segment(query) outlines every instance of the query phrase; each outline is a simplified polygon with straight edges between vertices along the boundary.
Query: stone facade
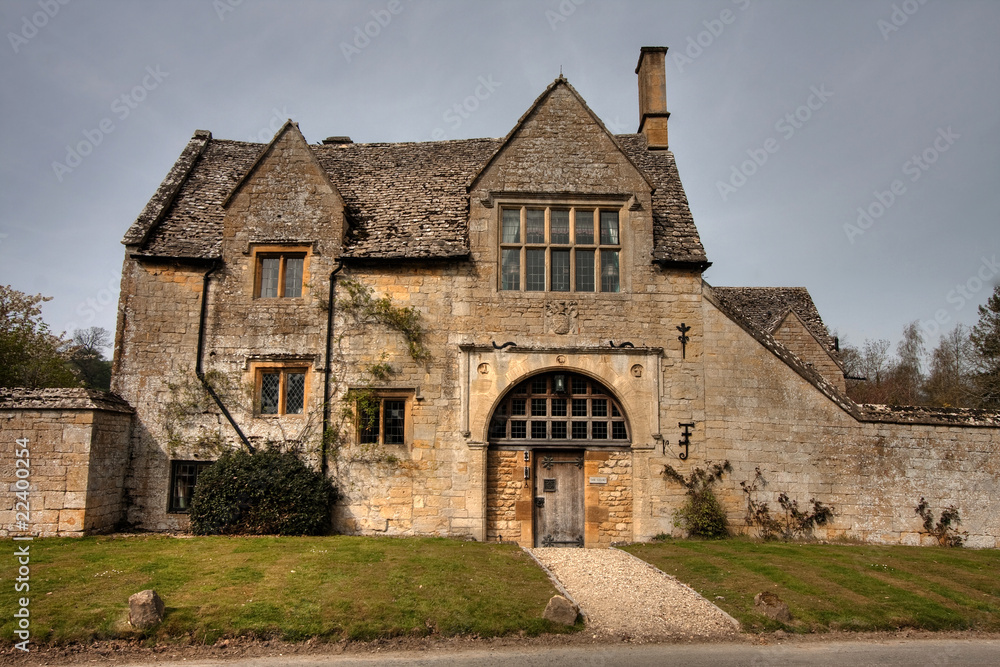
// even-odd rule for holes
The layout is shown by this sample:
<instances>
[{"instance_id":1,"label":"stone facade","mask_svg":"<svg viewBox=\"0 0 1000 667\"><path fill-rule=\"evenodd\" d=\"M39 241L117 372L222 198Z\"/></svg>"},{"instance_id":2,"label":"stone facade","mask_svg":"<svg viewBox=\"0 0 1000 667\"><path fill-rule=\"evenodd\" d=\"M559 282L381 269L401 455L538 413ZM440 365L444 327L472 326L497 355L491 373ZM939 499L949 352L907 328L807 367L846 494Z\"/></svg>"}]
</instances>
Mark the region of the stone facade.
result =
<instances>
[{"instance_id":1,"label":"stone facade","mask_svg":"<svg viewBox=\"0 0 1000 667\"><path fill-rule=\"evenodd\" d=\"M506 138L403 144L308 143L291 121L266 145L217 140L199 130L127 236L112 387L135 408L128 481L130 522L152 530L186 530L187 514L174 504L176 464L213 460L226 447L250 446L297 447L334 479L343 494L334 527L348 533L445 535L536 544L547 490L539 458L560 450L580 459L573 485L578 539L588 547L638 540L674 531L672 516L684 499L683 489L662 476L667 464L682 472L728 459L735 469L718 487L734 524L742 522L740 485L760 466L772 497L783 491L803 503L814 497L837 508L836 520L819 534L905 544L921 541L913 508L922 495L936 510L955 503L975 546L995 546L998 535L998 417L963 411L910 411L856 405L847 399L835 345L804 288L711 288L700 277L707 264L666 139L665 101L661 105L664 49L652 48L640 57L642 132L613 136L562 76L545 90ZM588 212L611 213L618 226L599 241L557 241L556 213L582 226ZM264 294L265 259L284 267L302 263L293 296ZM592 290L573 280L556 289L556 256L573 275L586 275L586 256L602 263ZM509 285L511 265L526 282L529 258L545 262L541 290ZM375 400L377 434L360 426L355 399L359 392ZM528 210L543 211L548 236L528 239ZM519 235L503 229L505 212L523 210ZM266 408L265 376L283 399ZM216 391L232 422L202 388L202 379ZM518 411L503 412L533 383ZM405 321L407 312L419 315L420 335ZM685 427L690 433L687 450L678 446ZM516 250L522 264L505 264Z\"/></svg>"},{"instance_id":2,"label":"stone facade","mask_svg":"<svg viewBox=\"0 0 1000 667\"><path fill-rule=\"evenodd\" d=\"M1 390L0 398L0 466L5 484L4 505L0 510L0 535L28 533L40 536L72 536L110 531L120 524L125 509L124 484L128 462L132 409L119 399L99 392L80 389L55 389L51 390Z\"/></svg>"}]
</instances>

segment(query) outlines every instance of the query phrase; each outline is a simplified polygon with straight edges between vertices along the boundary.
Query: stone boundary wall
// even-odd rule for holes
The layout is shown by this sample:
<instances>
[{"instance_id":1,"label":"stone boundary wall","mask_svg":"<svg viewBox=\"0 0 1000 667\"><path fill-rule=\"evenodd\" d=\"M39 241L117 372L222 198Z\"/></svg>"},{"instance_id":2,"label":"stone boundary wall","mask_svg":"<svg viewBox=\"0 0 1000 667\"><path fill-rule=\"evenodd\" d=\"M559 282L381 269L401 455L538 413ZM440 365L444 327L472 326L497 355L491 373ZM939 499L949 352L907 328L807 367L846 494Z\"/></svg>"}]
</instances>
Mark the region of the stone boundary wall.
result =
<instances>
[{"instance_id":1,"label":"stone boundary wall","mask_svg":"<svg viewBox=\"0 0 1000 667\"><path fill-rule=\"evenodd\" d=\"M129 457L129 441L132 422L132 408L113 394L79 388L35 390L17 389L0 389L0 475L3 491L0 507L0 536L27 534L38 536L76 536L112 531L122 518L125 510L124 486ZM21 478L27 483L27 489L17 483ZM23 504L25 498L28 510L25 514Z\"/></svg>"},{"instance_id":2,"label":"stone boundary wall","mask_svg":"<svg viewBox=\"0 0 1000 667\"><path fill-rule=\"evenodd\" d=\"M961 529L969 532L968 547L997 547L1000 543L1000 430L992 419L972 411L901 410L856 406L858 415L848 412L712 305L706 305L706 420L699 446L681 471L713 461L729 460L735 470L718 486L734 527L742 526L745 504L739 481L751 482L758 467L769 484L759 496L776 510L778 493L785 492L803 508L812 497L837 509L831 526L817 530L817 537L832 539L840 537L887 544L931 544L934 539L922 534L921 518L913 510L923 496L936 517L950 504L960 509Z\"/></svg>"}]
</instances>

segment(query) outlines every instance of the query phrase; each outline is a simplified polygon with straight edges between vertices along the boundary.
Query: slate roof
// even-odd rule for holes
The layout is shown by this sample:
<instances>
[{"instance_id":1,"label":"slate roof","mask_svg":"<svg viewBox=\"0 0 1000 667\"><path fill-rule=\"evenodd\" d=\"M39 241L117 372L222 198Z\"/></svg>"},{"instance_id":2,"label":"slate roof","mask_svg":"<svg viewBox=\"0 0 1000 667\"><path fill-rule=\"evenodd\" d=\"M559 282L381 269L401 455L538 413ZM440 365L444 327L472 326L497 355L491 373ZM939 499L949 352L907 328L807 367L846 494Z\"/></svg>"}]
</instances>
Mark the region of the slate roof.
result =
<instances>
[{"instance_id":1,"label":"slate roof","mask_svg":"<svg viewBox=\"0 0 1000 667\"><path fill-rule=\"evenodd\" d=\"M473 139L435 142L310 145L320 163L345 201L349 229L344 248L344 257L380 259L399 258L453 258L468 255L469 183L500 147L503 139ZM220 257L224 201L267 145L263 144L213 139L207 131L197 131L149 203L122 239L139 256L166 258L211 259ZM706 256L693 221L673 157L669 151L647 151L643 135L629 134L614 137L628 156L656 186L653 196L654 242L652 260L707 265Z\"/></svg>"},{"instance_id":2,"label":"slate roof","mask_svg":"<svg viewBox=\"0 0 1000 667\"><path fill-rule=\"evenodd\" d=\"M764 332L772 334L791 309L795 312L814 336L829 350L833 350L833 341L806 287L712 287L715 296L730 310L738 312L752 325Z\"/></svg>"}]
</instances>

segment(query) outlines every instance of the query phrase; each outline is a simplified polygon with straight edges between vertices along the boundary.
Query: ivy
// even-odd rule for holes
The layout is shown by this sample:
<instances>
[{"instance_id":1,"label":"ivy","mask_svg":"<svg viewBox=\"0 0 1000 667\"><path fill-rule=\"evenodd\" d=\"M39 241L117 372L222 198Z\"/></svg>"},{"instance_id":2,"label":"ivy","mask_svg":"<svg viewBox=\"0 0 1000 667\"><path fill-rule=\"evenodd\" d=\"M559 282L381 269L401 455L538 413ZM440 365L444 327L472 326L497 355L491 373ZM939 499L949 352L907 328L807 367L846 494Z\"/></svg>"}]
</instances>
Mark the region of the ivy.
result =
<instances>
[{"instance_id":1,"label":"ivy","mask_svg":"<svg viewBox=\"0 0 1000 667\"><path fill-rule=\"evenodd\" d=\"M346 279L340 283L346 293L346 297L338 298L338 307L344 312L351 315L361 324L377 323L396 331L403 335L407 343L410 356L414 361L424 361L430 357L429 352L423 344L423 330L420 320L420 313L416 308L395 306L389 296L375 297L372 289L354 280Z\"/></svg>"}]
</instances>

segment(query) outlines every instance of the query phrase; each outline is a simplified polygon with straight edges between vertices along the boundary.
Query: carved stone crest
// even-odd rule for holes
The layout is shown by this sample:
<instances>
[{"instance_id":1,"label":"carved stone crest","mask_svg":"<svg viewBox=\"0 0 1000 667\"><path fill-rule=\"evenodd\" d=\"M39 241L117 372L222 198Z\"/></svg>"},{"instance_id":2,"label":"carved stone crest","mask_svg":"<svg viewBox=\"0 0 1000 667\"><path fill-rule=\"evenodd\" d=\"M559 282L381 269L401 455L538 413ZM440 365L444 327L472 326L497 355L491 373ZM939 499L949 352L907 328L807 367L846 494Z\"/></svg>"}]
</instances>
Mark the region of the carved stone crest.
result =
<instances>
[{"instance_id":1,"label":"carved stone crest","mask_svg":"<svg viewBox=\"0 0 1000 667\"><path fill-rule=\"evenodd\" d=\"M579 333L577 318L577 302L573 301L558 301L546 303L547 329L556 334L562 335Z\"/></svg>"}]
</instances>

